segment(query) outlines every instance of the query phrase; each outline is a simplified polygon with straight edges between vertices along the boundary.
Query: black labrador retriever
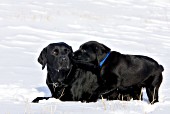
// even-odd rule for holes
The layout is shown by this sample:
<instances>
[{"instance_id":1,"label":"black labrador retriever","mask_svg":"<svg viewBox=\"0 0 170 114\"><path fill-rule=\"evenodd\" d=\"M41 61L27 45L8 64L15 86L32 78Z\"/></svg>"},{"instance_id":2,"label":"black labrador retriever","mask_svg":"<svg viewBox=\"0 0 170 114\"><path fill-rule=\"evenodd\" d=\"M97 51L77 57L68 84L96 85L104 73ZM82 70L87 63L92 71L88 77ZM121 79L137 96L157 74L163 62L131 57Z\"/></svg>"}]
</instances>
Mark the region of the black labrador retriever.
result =
<instances>
[{"instance_id":1,"label":"black labrador retriever","mask_svg":"<svg viewBox=\"0 0 170 114\"><path fill-rule=\"evenodd\" d=\"M113 92L113 94L115 90L123 90L127 88L132 88L137 87L138 94L142 87L146 88L147 95L149 99L150 103L153 103L158 102L158 91L162 81L163 77L162 78L162 73L164 69L162 65L159 65L156 61L149 57L140 55L127 55L114 51L112 51L106 46L105 45L95 41L90 41L81 45L79 49L74 53L73 58L74 59L75 59L78 64L83 64L87 65L89 64L90 66L94 65L94 67L100 67L100 76L103 80L103 84L95 91L94 95L109 94Z\"/></svg>"},{"instance_id":2,"label":"black labrador retriever","mask_svg":"<svg viewBox=\"0 0 170 114\"><path fill-rule=\"evenodd\" d=\"M42 50L39 56L38 61L42 66L43 70L47 64L47 76L46 83L50 90L53 97L61 100L62 101L80 101L84 102L85 101L90 102L94 102L98 99L95 97L91 98L91 97L93 93L98 87L98 77L97 75L98 71L91 67L86 68L86 65L80 65L78 66L71 61L70 56L73 52L71 46L65 43L62 42L58 43L54 43L50 44ZM36 103L43 99L48 99L52 97L38 97L37 98L32 101L32 102Z\"/></svg>"}]
</instances>

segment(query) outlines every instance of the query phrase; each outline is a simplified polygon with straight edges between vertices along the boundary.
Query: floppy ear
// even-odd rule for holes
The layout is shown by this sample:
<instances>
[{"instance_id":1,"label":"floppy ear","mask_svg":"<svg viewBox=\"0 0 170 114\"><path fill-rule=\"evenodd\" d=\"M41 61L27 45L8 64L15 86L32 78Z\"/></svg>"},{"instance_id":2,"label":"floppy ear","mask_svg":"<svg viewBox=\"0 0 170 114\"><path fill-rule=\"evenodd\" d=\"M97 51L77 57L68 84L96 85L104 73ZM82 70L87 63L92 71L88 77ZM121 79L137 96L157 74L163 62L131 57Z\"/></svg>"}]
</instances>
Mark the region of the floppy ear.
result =
<instances>
[{"instance_id":1,"label":"floppy ear","mask_svg":"<svg viewBox=\"0 0 170 114\"><path fill-rule=\"evenodd\" d=\"M69 46L70 49L73 54L73 50L71 46Z\"/></svg>"},{"instance_id":2,"label":"floppy ear","mask_svg":"<svg viewBox=\"0 0 170 114\"><path fill-rule=\"evenodd\" d=\"M40 54L38 58L38 62L42 65L42 71L44 69L47 62L47 47L43 49Z\"/></svg>"},{"instance_id":3,"label":"floppy ear","mask_svg":"<svg viewBox=\"0 0 170 114\"><path fill-rule=\"evenodd\" d=\"M98 57L96 57L99 65L100 63L106 56L111 50L110 48L103 44L99 44L101 45L99 47L95 47L97 48L96 51L96 56Z\"/></svg>"},{"instance_id":4,"label":"floppy ear","mask_svg":"<svg viewBox=\"0 0 170 114\"><path fill-rule=\"evenodd\" d=\"M107 52L107 53L111 51L111 49L105 45L103 44L101 45L104 47L104 51Z\"/></svg>"}]
</instances>

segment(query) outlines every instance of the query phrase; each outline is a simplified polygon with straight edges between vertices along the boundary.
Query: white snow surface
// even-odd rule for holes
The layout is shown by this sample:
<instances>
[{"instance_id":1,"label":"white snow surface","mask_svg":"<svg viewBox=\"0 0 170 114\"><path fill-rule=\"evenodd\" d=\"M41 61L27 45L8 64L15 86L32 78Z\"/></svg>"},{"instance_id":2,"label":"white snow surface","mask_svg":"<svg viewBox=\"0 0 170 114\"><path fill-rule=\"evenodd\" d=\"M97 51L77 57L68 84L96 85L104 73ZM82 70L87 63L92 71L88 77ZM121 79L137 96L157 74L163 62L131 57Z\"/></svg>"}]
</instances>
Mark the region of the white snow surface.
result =
<instances>
[{"instance_id":1,"label":"white snow surface","mask_svg":"<svg viewBox=\"0 0 170 114\"><path fill-rule=\"evenodd\" d=\"M0 0L0 79L0 114L169 114L170 110L170 60L170 0ZM44 100L37 104L30 103L32 100L38 96L51 96L45 82L46 78L46 70L41 71L41 65L36 61L42 49L50 43L59 42L65 42L70 45L71 45L74 51L78 49L81 44L91 40L95 40L104 44L111 48L113 50L118 51L124 54L132 54L145 55L153 58L164 66L163 79L159 92L159 102L152 105L148 104L147 96L144 90L144 101L120 101L116 100L112 101L100 100L95 103L67 102L62 102L56 99Z\"/></svg>"}]
</instances>

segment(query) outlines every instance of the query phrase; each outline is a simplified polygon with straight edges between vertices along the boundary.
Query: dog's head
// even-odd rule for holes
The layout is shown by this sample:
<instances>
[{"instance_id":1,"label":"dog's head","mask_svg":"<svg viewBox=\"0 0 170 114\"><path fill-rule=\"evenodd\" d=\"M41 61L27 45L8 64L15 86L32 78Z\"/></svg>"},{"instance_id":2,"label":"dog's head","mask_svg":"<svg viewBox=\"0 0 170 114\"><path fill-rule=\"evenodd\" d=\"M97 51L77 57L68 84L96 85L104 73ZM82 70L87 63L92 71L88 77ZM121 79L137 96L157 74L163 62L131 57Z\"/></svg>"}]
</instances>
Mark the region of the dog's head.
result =
<instances>
[{"instance_id":1,"label":"dog's head","mask_svg":"<svg viewBox=\"0 0 170 114\"><path fill-rule=\"evenodd\" d=\"M86 64L91 63L95 65L99 65L102 60L104 59L107 54L108 53L110 52L110 48L109 48L103 44L100 43L95 41L90 41L88 42L87 42L81 45L79 49L76 51L74 53L72 58L78 63L84 63Z\"/></svg>"},{"instance_id":2,"label":"dog's head","mask_svg":"<svg viewBox=\"0 0 170 114\"><path fill-rule=\"evenodd\" d=\"M52 74L50 76L52 83L62 82L66 77L65 77L68 73L70 70L72 65L70 60L70 56L73 52L72 49L73 48L65 43L62 42L58 43L54 43L50 44L42 50L38 58L38 62L42 65L42 69L44 69L47 64L47 69L48 73Z\"/></svg>"}]
</instances>

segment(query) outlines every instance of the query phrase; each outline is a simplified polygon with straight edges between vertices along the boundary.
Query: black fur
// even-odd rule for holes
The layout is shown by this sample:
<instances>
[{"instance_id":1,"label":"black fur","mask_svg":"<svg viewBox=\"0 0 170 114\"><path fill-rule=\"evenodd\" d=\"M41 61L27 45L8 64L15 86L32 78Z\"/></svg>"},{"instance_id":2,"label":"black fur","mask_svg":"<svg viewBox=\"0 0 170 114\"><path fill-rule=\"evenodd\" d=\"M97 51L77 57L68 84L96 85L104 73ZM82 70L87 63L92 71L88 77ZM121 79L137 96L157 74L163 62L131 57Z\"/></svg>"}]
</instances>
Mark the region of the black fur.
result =
<instances>
[{"instance_id":1,"label":"black fur","mask_svg":"<svg viewBox=\"0 0 170 114\"><path fill-rule=\"evenodd\" d=\"M159 65L156 61L151 58L146 56L136 55L127 55L114 51L110 51L110 48L102 44L95 41L90 41L81 45L79 49L75 52L73 58L77 60L75 61L79 64L86 64L94 65L94 67L99 67L100 62L104 59L106 55L110 52L110 54L100 69L100 76L103 80L103 84L95 91L94 95L106 95L106 97L110 97L114 99L115 99L115 92L116 94L120 92L123 95L125 92L122 90L127 90L129 95L133 97L137 95L137 99L139 99L139 95L142 87L146 88L147 95L151 104L152 103L158 102L158 91L162 81L163 77L162 78L162 73L164 69L162 65ZM135 92L130 92L133 91Z\"/></svg>"}]
</instances>

